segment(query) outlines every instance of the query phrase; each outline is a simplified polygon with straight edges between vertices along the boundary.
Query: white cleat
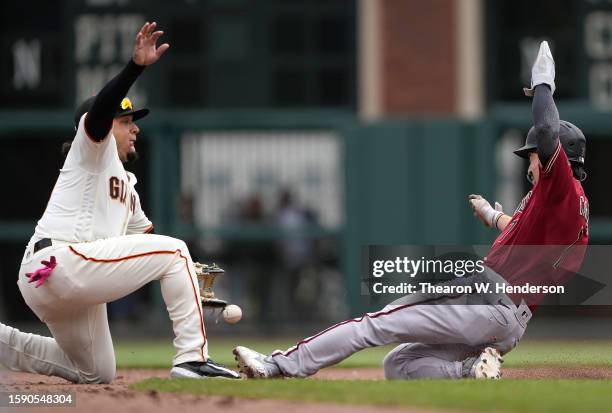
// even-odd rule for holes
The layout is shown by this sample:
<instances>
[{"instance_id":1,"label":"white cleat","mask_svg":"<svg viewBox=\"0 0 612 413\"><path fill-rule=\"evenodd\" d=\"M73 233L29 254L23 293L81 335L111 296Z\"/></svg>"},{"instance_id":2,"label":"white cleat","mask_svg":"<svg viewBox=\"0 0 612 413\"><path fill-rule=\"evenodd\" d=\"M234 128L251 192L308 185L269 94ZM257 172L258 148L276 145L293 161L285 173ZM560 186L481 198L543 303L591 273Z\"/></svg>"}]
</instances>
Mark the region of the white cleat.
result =
<instances>
[{"instance_id":1,"label":"white cleat","mask_svg":"<svg viewBox=\"0 0 612 413\"><path fill-rule=\"evenodd\" d=\"M462 372L462 376L466 378L487 379L500 379L502 374L501 371L501 364L503 363L503 359L498 350L490 347L486 347L481 354L475 357L470 357L463 361Z\"/></svg>"},{"instance_id":2,"label":"white cleat","mask_svg":"<svg viewBox=\"0 0 612 413\"><path fill-rule=\"evenodd\" d=\"M281 375L280 370L274 362L266 361L266 356L260 353L243 346L239 346L232 350L240 372L250 378L259 378L261 379L277 377Z\"/></svg>"},{"instance_id":3,"label":"white cleat","mask_svg":"<svg viewBox=\"0 0 612 413\"><path fill-rule=\"evenodd\" d=\"M503 363L503 359L498 350L487 346L477 359L472 368L473 370L473 376L477 379L500 379L502 374L501 371L501 364Z\"/></svg>"}]
</instances>

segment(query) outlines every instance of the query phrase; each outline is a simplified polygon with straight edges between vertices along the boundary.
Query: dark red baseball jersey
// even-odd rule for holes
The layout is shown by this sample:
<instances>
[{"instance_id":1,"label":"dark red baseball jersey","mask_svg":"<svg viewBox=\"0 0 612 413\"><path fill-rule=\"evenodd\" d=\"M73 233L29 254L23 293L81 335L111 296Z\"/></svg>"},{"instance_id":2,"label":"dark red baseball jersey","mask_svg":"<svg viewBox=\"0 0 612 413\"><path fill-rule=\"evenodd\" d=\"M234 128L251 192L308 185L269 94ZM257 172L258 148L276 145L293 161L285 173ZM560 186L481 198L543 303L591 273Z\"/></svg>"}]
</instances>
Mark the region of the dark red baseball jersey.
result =
<instances>
[{"instance_id":1,"label":"dark red baseball jersey","mask_svg":"<svg viewBox=\"0 0 612 413\"><path fill-rule=\"evenodd\" d=\"M539 181L529 193L525 196L516 210L510 222L497 238L490 249L485 260L486 265L501 275L512 285L561 285L580 269L588 240L589 203L580 182L573 177L571 166L560 143L546 166L540 169ZM528 304L535 304L541 297L529 296Z\"/></svg>"}]
</instances>

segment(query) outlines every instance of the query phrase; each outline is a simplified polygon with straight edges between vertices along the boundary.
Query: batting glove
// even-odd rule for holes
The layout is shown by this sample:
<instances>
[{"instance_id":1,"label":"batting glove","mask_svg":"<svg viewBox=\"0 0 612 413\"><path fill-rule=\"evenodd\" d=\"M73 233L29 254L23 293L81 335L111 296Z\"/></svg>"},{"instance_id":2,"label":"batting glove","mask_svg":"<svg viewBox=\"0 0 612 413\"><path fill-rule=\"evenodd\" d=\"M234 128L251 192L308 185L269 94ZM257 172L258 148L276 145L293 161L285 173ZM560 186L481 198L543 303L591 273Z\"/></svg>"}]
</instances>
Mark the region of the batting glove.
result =
<instances>
[{"instance_id":1,"label":"batting glove","mask_svg":"<svg viewBox=\"0 0 612 413\"><path fill-rule=\"evenodd\" d=\"M532 69L531 84L531 88L523 88L525 95L530 97L534 95L535 87L540 84L545 84L549 85L553 94L555 90L555 63L547 41L543 41L540 46L540 48Z\"/></svg>"},{"instance_id":2,"label":"batting glove","mask_svg":"<svg viewBox=\"0 0 612 413\"><path fill-rule=\"evenodd\" d=\"M38 269L31 273L25 273L29 280L28 283L36 282L35 288L38 288L45 283L50 276L51 276L54 269L57 265L56 256L51 256L49 261L42 260L41 263L45 266Z\"/></svg>"},{"instance_id":3,"label":"batting glove","mask_svg":"<svg viewBox=\"0 0 612 413\"><path fill-rule=\"evenodd\" d=\"M470 194L468 198L470 205L474 212L474 216L475 216L486 226L492 228L497 228L497 222L504 213L502 210L502 205L496 202L495 204L495 208L492 207L489 202L480 195Z\"/></svg>"}]
</instances>

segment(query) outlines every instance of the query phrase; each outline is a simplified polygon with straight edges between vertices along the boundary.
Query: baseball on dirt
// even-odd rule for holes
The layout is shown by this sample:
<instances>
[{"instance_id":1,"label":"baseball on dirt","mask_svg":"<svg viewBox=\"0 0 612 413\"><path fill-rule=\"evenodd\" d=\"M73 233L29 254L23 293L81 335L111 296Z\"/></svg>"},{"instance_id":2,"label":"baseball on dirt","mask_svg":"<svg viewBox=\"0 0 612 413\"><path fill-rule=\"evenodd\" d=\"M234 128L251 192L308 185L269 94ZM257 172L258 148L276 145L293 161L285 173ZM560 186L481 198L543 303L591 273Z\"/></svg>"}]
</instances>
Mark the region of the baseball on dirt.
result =
<instances>
[{"instance_id":1,"label":"baseball on dirt","mask_svg":"<svg viewBox=\"0 0 612 413\"><path fill-rule=\"evenodd\" d=\"M225 321L226 322L230 324L234 324L240 321L242 317L242 311L240 307L236 305L232 304L225 306L224 310L223 311L223 317Z\"/></svg>"}]
</instances>

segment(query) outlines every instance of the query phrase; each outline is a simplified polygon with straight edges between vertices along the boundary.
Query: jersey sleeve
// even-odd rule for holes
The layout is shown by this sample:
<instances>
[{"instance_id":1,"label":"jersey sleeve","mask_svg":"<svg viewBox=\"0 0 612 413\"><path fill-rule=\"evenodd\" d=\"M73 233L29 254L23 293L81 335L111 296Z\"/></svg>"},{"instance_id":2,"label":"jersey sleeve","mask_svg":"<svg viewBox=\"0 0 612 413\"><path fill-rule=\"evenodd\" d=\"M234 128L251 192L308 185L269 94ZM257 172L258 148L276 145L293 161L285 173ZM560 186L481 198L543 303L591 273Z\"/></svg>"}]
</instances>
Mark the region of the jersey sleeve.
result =
<instances>
[{"instance_id":1,"label":"jersey sleeve","mask_svg":"<svg viewBox=\"0 0 612 413\"><path fill-rule=\"evenodd\" d=\"M146 215L142 209L139 197L136 191L134 191L135 200L134 203L134 210L130 220L129 219L126 235L134 234L139 234L148 233L153 230L153 225Z\"/></svg>"},{"instance_id":2,"label":"jersey sleeve","mask_svg":"<svg viewBox=\"0 0 612 413\"><path fill-rule=\"evenodd\" d=\"M556 197L562 197L569 191L573 191L574 180L573 173L566 154L562 147L563 146L559 143L555 151L545 166L540 169L540 181L537 185L542 185L541 191L545 192L545 196Z\"/></svg>"},{"instance_id":3,"label":"jersey sleeve","mask_svg":"<svg viewBox=\"0 0 612 413\"><path fill-rule=\"evenodd\" d=\"M110 144L115 140L110 138L111 132L101 141L95 141L88 135L85 126L85 122L86 114L84 114L79 123L76 134L67 157L67 161L77 165L86 170L93 173L98 172L108 166L108 161L114 145Z\"/></svg>"}]
</instances>

